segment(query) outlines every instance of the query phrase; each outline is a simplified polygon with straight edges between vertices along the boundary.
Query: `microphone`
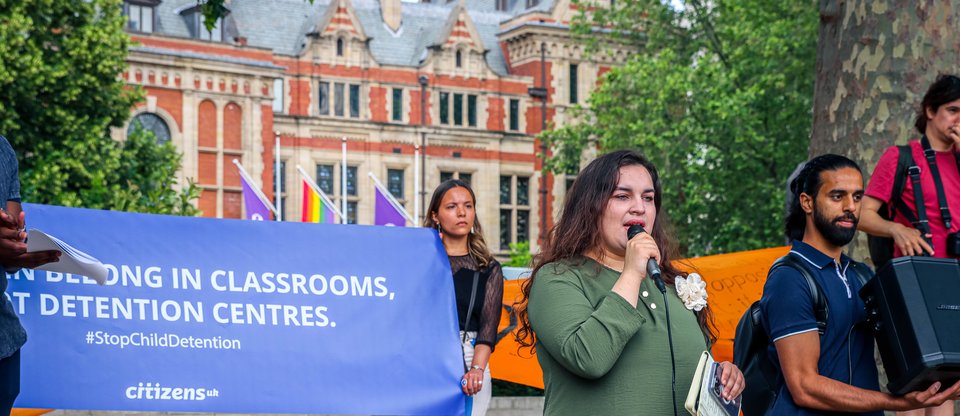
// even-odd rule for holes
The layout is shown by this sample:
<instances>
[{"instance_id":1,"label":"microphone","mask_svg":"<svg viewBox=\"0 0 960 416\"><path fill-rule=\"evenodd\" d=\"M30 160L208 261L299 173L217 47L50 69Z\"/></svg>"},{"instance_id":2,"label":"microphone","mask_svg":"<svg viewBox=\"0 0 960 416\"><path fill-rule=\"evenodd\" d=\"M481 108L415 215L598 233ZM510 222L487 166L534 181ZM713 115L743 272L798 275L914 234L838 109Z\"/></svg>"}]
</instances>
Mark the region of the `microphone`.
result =
<instances>
[{"instance_id":1,"label":"microphone","mask_svg":"<svg viewBox=\"0 0 960 416\"><path fill-rule=\"evenodd\" d=\"M647 275L654 279L654 281L658 289L662 293L666 293L666 288L661 276L661 271L655 259L649 257L647 264ZM634 224L629 227L627 232L628 240L630 240L639 234L645 232L644 227L638 224Z\"/></svg>"}]
</instances>

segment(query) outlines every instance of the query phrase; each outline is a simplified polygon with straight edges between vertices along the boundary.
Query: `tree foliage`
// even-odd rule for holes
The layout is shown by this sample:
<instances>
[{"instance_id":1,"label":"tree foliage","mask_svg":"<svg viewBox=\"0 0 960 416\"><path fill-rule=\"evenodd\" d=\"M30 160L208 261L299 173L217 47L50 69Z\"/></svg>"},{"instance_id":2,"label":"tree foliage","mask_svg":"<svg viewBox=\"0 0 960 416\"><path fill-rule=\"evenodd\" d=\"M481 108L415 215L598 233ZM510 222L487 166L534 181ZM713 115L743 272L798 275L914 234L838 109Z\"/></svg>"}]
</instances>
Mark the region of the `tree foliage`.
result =
<instances>
[{"instance_id":1,"label":"tree foliage","mask_svg":"<svg viewBox=\"0 0 960 416\"><path fill-rule=\"evenodd\" d=\"M141 90L128 87L119 75L126 70L126 58L130 40L124 32L120 0L57 1L53 0L0 0L0 111L0 132L11 142L19 158L24 199L31 202L118 210L195 215L197 211L189 202L199 195L194 184L183 184L181 191L173 189L181 159L172 144L157 144L151 133L137 132L121 144L109 138L110 128L122 126L136 103L144 97Z\"/></svg>"},{"instance_id":2,"label":"tree foliage","mask_svg":"<svg viewBox=\"0 0 960 416\"><path fill-rule=\"evenodd\" d=\"M532 262L532 255L530 251L530 243L527 241L523 241L516 243L510 243L509 246L510 250L509 255L509 260L502 266L513 267L530 267Z\"/></svg>"},{"instance_id":3,"label":"tree foliage","mask_svg":"<svg viewBox=\"0 0 960 416\"><path fill-rule=\"evenodd\" d=\"M705 3L699 0L687 1L680 11L655 0L640 0L617 3L614 9L579 7L596 13L579 16L575 29L600 53L605 53L592 27L608 27L619 42L631 42L641 48L624 66L610 71L588 101L590 108L577 111L582 123L547 132L544 137L556 151L547 166L554 171L576 172L584 147L596 144L600 151L636 147L658 166L664 187L664 208L673 221L685 255L702 255L781 245L785 180L798 163L806 159L810 127L818 12L814 1L721 0Z\"/></svg>"}]
</instances>

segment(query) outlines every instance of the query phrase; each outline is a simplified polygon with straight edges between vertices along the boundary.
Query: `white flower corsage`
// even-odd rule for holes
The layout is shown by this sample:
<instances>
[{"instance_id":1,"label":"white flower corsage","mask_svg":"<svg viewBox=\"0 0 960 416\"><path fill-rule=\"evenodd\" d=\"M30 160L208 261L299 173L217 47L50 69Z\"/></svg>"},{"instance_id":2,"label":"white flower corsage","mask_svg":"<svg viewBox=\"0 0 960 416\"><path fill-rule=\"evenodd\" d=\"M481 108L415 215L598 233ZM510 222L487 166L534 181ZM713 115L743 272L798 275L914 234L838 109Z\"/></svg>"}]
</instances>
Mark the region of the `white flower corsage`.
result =
<instances>
[{"instance_id":1,"label":"white flower corsage","mask_svg":"<svg viewBox=\"0 0 960 416\"><path fill-rule=\"evenodd\" d=\"M707 306L707 300L708 295L706 289L706 284L698 273L690 273L686 278L680 277L675 277L675 286L678 296L684 303L687 309L695 311L699 311Z\"/></svg>"}]
</instances>

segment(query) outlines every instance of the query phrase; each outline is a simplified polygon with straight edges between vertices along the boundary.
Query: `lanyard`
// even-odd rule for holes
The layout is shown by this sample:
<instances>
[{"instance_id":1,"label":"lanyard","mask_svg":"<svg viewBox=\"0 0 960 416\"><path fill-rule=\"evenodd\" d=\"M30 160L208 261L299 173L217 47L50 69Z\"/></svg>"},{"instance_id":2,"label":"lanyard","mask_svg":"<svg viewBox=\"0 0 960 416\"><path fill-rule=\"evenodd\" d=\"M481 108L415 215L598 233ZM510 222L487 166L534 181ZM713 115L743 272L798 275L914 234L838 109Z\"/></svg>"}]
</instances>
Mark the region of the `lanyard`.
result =
<instances>
[{"instance_id":1,"label":"lanyard","mask_svg":"<svg viewBox=\"0 0 960 416\"><path fill-rule=\"evenodd\" d=\"M947 230L951 229L951 221L952 219L946 199L945 193L936 160L936 152L932 149L925 134L921 139L921 144L931 172L935 184L939 206L943 220ZM960 153L956 152L952 152L957 160L957 165L958 173L960 173Z\"/></svg>"}]
</instances>

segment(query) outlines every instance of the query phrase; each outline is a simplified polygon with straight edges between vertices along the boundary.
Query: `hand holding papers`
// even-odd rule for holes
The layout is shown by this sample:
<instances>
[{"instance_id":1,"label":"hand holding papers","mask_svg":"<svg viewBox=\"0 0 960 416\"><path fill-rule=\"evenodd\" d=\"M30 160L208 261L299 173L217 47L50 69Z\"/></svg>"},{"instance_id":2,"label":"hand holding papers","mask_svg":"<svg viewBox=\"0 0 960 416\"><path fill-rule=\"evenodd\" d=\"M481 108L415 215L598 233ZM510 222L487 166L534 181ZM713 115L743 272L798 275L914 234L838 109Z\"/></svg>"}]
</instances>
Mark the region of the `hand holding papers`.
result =
<instances>
[{"instance_id":1,"label":"hand holding papers","mask_svg":"<svg viewBox=\"0 0 960 416\"><path fill-rule=\"evenodd\" d=\"M95 280L98 284L103 285L107 277L107 270L100 261L60 240L37 229L32 229L28 231L27 244L27 252L33 252L51 250L57 250L63 253L58 262L49 263L36 267L36 269L50 271L83 275Z\"/></svg>"}]
</instances>

